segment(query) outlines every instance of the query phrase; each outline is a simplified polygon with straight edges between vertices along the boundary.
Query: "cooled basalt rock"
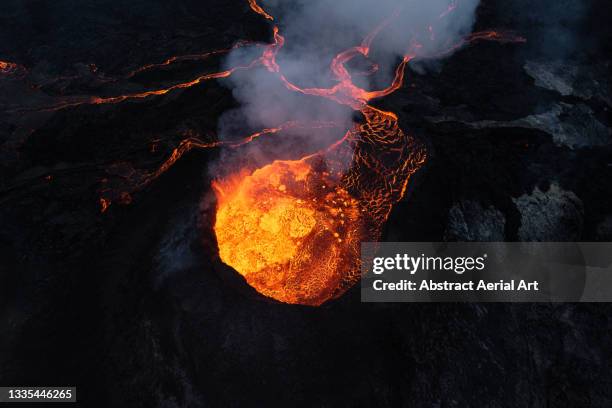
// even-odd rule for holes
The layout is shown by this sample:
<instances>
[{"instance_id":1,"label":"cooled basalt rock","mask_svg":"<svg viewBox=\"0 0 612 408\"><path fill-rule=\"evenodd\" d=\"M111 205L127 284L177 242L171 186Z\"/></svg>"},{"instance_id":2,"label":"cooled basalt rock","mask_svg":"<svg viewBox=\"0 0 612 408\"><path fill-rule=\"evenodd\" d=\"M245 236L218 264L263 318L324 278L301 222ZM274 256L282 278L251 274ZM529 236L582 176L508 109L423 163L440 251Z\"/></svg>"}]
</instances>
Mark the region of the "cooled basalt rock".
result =
<instances>
[{"instance_id":1,"label":"cooled basalt rock","mask_svg":"<svg viewBox=\"0 0 612 408\"><path fill-rule=\"evenodd\" d=\"M576 105L561 102L551 106L549 110L544 112L509 121L494 121L490 120L470 121L458 120L452 117L434 117L429 119L436 123L455 120L475 129L508 128L522 128L539 130L551 135L555 144L559 146L565 146L573 149L585 147L602 146L610 144L612 140L612 131L597 119L592 109L587 105L580 103Z\"/></svg>"},{"instance_id":2,"label":"cooled basalt rock","mask_svg":"<svg viewBox=\"0 0 612 408\"><path fill-rule=\"evenodd\" d=\"M574 241L579 240L583 226L584 209L581 201L573 192L564 190L556 184L552 184L547 191L542 191L537 186L531 194L525 194L513 200L521 214L521 225L518 233L520 241Z\"/></svg>"},{"instance_id":3,"label":"cooled basalt rock","mask_svg":"<svg viewBox=\"0 0 612 408\"><path fill-rule=\"evenodd\" d=\"M604 221L599 224L597 228L597 237L602 241L611 241L612 239L612 215L610 215L606 217Z\"/></svg>"},{"instance_id":4,"label":"cooled basalt rock","mask_svg":"<svg viewBox=\"0 0 612 408\"><path fill-rule=\"evenodd\" d=\"M462 200L454 205L449 212L449 220L445 235L445 240L470 241L491 241L495 242L504 240L505 218L501 212L492 206L484 208L479 202L468 200Z\"/></svg>"},{"instance_id":5,"label":"cooled basalt rock","mask_svg":"<svg viewBox=\"0 0 612 408\"><path fill-rule=\"evenodd\" d=\"M559 93L562 96L574 96L586 100L593 98L599 98L610 106L612 106L612 100L609 95L610 86L609 75L610 68L609 63L604 63L593 66L587 66L571 65L562 61L527 61L524 66L525 72L535 80L535 85L539 87Z\"/></svg>"}]
</instances>

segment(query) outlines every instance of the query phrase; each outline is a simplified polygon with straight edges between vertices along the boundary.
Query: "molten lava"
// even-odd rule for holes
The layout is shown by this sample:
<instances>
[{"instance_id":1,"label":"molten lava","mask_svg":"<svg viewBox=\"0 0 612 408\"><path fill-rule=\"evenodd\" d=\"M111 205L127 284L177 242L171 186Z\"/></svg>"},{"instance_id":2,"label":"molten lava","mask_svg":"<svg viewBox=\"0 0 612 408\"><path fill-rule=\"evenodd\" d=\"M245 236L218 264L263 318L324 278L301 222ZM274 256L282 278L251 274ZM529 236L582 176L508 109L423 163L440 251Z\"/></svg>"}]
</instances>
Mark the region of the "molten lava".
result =
<instances>
[{"instance_id":1,"label":"molten lava","mask_svg":"<svg viewBox=\"0 0 612 408\"><path fill-rule=\"evenodd\" d=\"M246 281L260 293L283 302L318 305L338 294L338 289L343 286L346 268L356 267L364 225L360 212L359 202L340 186L337 175L329 173L327 168L315 168L318 158L308 160L290 161L276 161L245 176L213 184L219 200L215 226L221 259L245 277Z\"/></svg>"},{"instance_id":2,"label":"molten lava","mask_svg":"<svg viewBox=\"0 0 612 408\"><path fill-rule=\"evenodd\" d=\"M326 150L295 161L277 161L251 172L244 171L213 184L218 203L214 228L219 248L220 258L239 272L258 292L282 302L310 305L317 305L339 296L359 280L360 254L360 242L379 240L382 227L395 203L404 196L409 178L423 165L426 156L423 147L399 128L395 115L367 106L363 110L365 123L354 127L339 141Z\"/></svg>"},{"instance_id":3,"label":"molten lava","mask_svg":"<svg viewBox=\"0 0 612 408\"><path fill-rule=\"evenodd\" d=\"M257 0L248 0L250 6L253 11L260 15L269 20L274 20L274 18L265 11L257 2Z\"/></svg>"},{"instance_id":4,"label":"molten lava","mask_svg":"<svg viewBox=\"0 0 612 408\"><path fill-rule=\"evenodd\" d=\"M354 85L346 64L358 55L368 56L372 40L390 20L386 20L359 45L340 53L333 59L330 69L338 83L330 88L300 88L285 77L276 61L276 55L285 43L278 29L274 27L274 43L263 52L260 62L271 73L277 76L290 91L327 98L362 112L366 123L354 127L339 141L325 150L296 161L278 161L251 172L242 171L226 180L215 182L214 187L218 202L215 230L221 260L238 271L258 292L282 302L317 305L340 295L359 280L360 242L379 240L382 227L393 205L404 195L409 177L424 163L424 149L399 128L396 114L381 111L368 105L369 100L390 94L401 86L405 67L412 57L408 54L397 68L395 78L389 87L378 91L367 91Z\"/></svg>"},{"instance_id":5,"label":"molten lava","mask_svg":"<svg viewBox=\"0 0 612 408\"><path fill-rule=\"evenodd\" d=\"M285 43L276 26L273 30L274 42L265 48L257 63L264 67L291 91L326 98L360 112L365 120L347 132L343 138L325 150L295 161L276 161L255 171L244 169L224 180L217 180L213 185L218 204L214 228L222 261L236 270L260 293L282 302L310 305L317 305L339 296L360 279L360 242L379 240L384 225L394 205L404 196L410 177L425 163L425 148L399 127L397 115L377 109L368 104L370 100L391 94L402 86L406 66L420 51L422 45L413 42L396 69L393 82L385 89L369 91L355 85L346 64L357 56L369 57L371 43L378 33L399 14L395 13L384 21L359 45L339 53L331 62L330 71L337 83L329 88L302 88L288 80L276 61L276 56ZM492 31L473 34L459 44L449 47L449 51L476 40L519 41L524 39ZM254 0L250 0L251 9L269 19L274 20ZM444 17L456 7L455 1L439 18Z\"/></svg>"},{"instance_id":6,"label":"molten lava","mask_svg":"<svg viewBox=\"0 0 612 408\"><path fill-rule=\"evenodd\" d=\"M263 67L290 91L328 99L360 113L364 120L346 131L345 136L326 149L294 161L277 160L259 169L245 168L226 178L213 183L218 205L214 230L218 245L220 259L243 276L248 284L264 295L282 302L311 305L317 305L339 296L360 279L360 242L379 240L384 225L393 207L405 194L410 177L423 166L426 158L425 148L400 128L397 115L371 106L369 101L389 95L402 87L406 66L414 58L438 57L445 54L424 55L420 44L414 39L396 68L394 78L387 88L376 90L362 89L354 83L352 75L368 75L377 71L378 65L372 62L370 70L354 73L347 66L352 59L365 57L369 62L371 44L375 38L400 12L396 12L374 29L360 44L338 53L330 65L330 73L336 84L328 88L303 88L290 81L283 73L275 58L286 42L277 25L273 27L273 43L254 45L262 49L261 54L249 63L213 73L209 73L167 87L107 97L89 96L62 99L61 103L41 110L51 111L83 105L117 104L126 101L157 97L198 85L206 81L227 78L239 70ZM189 132L156 171L132 177L135 189L143 187L157 178L192 148L240 147L264 136L276 135L284 131L298 128L311 130L338 127L337 123L325 122L302 123L292 121L231 141L204 141ZM210 52L169 58L161 63L146 65L129 73L128 79L148 70L161 69L183 61L202 60L231 50L219 50ZM447 46L448 53L472 41L487 40L506 42L524 42L523 38L495 31L473 33L456 44ZM0 61L0 76L16 77L28 71L15 63ZM133 197L125 190L117 198L101 197L99 203L102 212L106 212L113 201L129 204ZM248 0L252 10L270 21L275 20L254 0ZM438 16L441 20L457 8L457 0L451 0L449 7ZM430 24L427 29L430 40L435 38L434 27ZM234 48L252 44L240 41Z\"/></svg>"},{"instance_id":7,"label":"molten lava","mask_svg":"<svg viewBox=\"0 0 612 408\"><path fill-rule=\"evenodd\" d=\"M16 76L21 75L26 71L24 67L18 64L6 61L4 61L0 60L0 77L5 76Z\"/></svg>"}]
</instances>

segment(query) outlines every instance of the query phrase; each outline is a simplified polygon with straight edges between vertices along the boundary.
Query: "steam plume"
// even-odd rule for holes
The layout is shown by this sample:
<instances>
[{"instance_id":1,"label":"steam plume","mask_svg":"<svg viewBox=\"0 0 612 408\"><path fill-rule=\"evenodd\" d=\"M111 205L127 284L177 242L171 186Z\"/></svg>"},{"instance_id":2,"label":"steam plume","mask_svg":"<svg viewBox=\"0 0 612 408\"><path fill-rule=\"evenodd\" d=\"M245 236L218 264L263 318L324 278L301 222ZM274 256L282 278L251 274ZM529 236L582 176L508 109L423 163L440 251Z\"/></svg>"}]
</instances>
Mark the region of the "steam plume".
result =
<instances>
[{"instance_id":1,"label":"steam plume","mask_svg":"<svg viewBox=\"0 0 612 408\"><path fill-rule=\"evenodd\" d=\"M330 71L330 63L339 52L358 45L371 33L378 32L372 42L369 58L356 59L348 68L356 84L367 89L379 89L388 86L396 66L405 55L430 58L445 54L469 34L473 24L478 0L269 0L258 2L274 19L286 41L276 59L283 73L290 81L301 87L333 87L334 79ZM272 128L288 120L309 121L332 121L346 125L354 119L351 109L325 100L288 91L273 73L262 70L234 75L228 81L240 106L222 117L219 126L219 133L222 138L241 133L239 128ZM231 52L226 61L228 66L242 65L262 50L244 48ZM315 135L299 135L310 141Z\"/></svg>"}]
</instances>

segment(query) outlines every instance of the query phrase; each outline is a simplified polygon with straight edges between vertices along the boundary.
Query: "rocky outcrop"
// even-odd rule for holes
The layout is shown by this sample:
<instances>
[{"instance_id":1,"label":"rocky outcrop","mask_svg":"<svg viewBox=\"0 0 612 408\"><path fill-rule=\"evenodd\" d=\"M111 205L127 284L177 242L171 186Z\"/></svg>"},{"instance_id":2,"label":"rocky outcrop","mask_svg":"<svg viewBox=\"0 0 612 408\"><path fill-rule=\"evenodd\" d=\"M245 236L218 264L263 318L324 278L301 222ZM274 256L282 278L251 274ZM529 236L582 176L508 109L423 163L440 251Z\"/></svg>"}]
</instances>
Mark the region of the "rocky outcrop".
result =
<instances>
[{"instance_id":1,"label":"rocky outcrop","mask_svg":"<svg viewBox=\"0 0 612 408\"><path fill-rule=\"evenodd\" d=\"M531 194L525 194L513 200L521 213L521 225L519 229L519 237L521 241L547 241L554 242L579 240L582 232L584 211L582 202L573 192L564 190L553 183L547 191L542 191L537 186Z\"/></svg>"},{"instance_id":2,"label":"rocky outcrop","mask_svg":"<svg viewBox=\"0 0 612 408\"><path fill-rule=\"evenodd\" d=\"M480 203L470 200L462 200L454 205L449 212L449 217L447 229L445 232L445 240L454 241L492 241L490 242L504 241L505 219L504 215L498 210L492 206L484 208Z\"/></svg>"}]
</instances>

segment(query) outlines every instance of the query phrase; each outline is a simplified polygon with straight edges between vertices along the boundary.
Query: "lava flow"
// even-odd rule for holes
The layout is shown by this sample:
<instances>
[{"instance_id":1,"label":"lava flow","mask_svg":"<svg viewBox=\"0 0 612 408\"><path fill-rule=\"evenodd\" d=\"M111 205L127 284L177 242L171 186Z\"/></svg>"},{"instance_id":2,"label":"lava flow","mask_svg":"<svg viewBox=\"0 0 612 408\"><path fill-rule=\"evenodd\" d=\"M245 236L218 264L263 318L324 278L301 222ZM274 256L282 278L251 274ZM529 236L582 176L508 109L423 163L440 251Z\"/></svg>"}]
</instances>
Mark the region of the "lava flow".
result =
<instances>
[{"instance_id":1,"label":"lava flow","mask_svg":"<svg viewBox=\"0 0 612 408\"><path fill-rule=\"evenodd\" d=\"M341 140L325 150L295 161L276 161L251 173L243 172L213 184L218 202L215 229L221 259L244 276L247 282L259 292L282 302L312 305L318 305L341 294L359 280L360 242L377 240L394 203L403 198L409 177L421 167L425 160L424 148L399 128L395 115L367 106L362 109L366 123L354 127Z\"/></svg>"},{"instance_id":2,"label":"lava flow","mask_svg":"<svg viewBox=\"0 0 612 408\"><path fill-rule=\"evenodd\" d=\"M274 27L275 46L264 52L262 65L278 76L289 90L328 98L362 112L365 122L348 131L344 138L324 150L295 161L276 161L262 168L249 172L244 170L213 185L218 201L215 229L221 259L240 273L258 292L282 302L311 305L317 305L339 296L359 279L360 242L377 240L394 203L404 195L409 177L425 162L425 150L399 128L396 114L379 110L366 104L369 100L389 94L401 86L405 66L411 57L406 55L396 72L395 81L386 89L371 93L354 85L345 64L357 55L368 56L371 41L386 22L359 46L340 53L332 62L331 70L339 83L330 89L303 89L292 83L281 73L275 58L285 40Z\"/></svg>"},{"instance_id":3,"label":"lava flow","mask_svg":"<svg viewBox=\"0 0 612 408\"><path fill-rule=\"evenodd\" d=\"M15 75L22 74L25 72L25 68L15 63L0 60L0 76L11 76Z\"/></svg>"},{"instance_id":4,"label":"lava flow","mask_svg":"<svg viewBox=\"0 0 612 408\"><path fill-rule=\"evenodd\" d=\"M349 131L343 139L325 150L294 161L276 161L251 173L243 172L213 184L218 202L215 229L221 259L245 277L246 281L260 293L282 302L311 305L317 305L339 296L359 280L360 243L366 241L374 241L379 238L382 226L393 206L404 194L409 177L421 167L425 160L424 149L397 126L397 120L393 115L368 106L362 109L367 122ZM380 144L388 149L380 154Z\"/></svg>"},{"instance_id":5,"label":"lava flow","mask_svg":"<svg viewBox=\"0 0 612 408\"><path fill-rule=\"evenodd\" d=\"M393 205L404 196L409 179L425 162L426 154L423 146L400 128L396 114L377 109L368 104L370 100L391 94L402 86L405 68L422 47L414 41L397 67L393 81L386 89L367 91L354 84L346 64L357 56L368 57L373 39L398 14L395 13L375 29L360 45L341 52L331 62L330 70L337 83L329 88L301 88L286 78L276 60L276 55L285 43L278 27L274 27L274 42L263 53L259 62L291 91L326 98L361 112L364 119L362 124L356 125L342 139L326 149L295 161L277 161L258 169L243 169L223 180L213 182L218 204L214 228L222 261L239 272L252 287L262 294L282 302L309 305L319 305L342 294L360 279L360 243L378 240ZM469 42L478 40L521 41L520 37L506 36L496 32L475 33L461 43L449 47L449 51ZM274 19L252 0L251 9L269 19ZM455 8L455 2L438 18L443 18Z\"/></svg>"},{"instance_id":6,"label":"lava flow","mask_svg":"<svg viewBox=\"0 0 612 408\"><path fill-rule=\"evenodd\" d=\"M244 275L248 283L264 295L289 303L319 304L336 295L336 291L343 278L343 271L359 254L359 247L364 228L359 202L343 188L333 174L323 170L315 170L314 163L308 160L278 161L255 171L251 174L215 184L219 205L215 229L222 260Z\"/></svg>"},{"instance_id":7,"label":"lava flow","mask_svg":"<svg viewBox=\"0 0 612 408\"><path fill-rule=\"evenodd\" d=\"M396 68L394 77L388 87L376 90L366 90L355 84L351 75L369 75L377 71L378 65L372 62L370 69L352 73L347 65L354 58L369 59L372 42L399 14L399 10L382 22L358 45L340 52L331 61L330 72L336 84L328 88L302 88L286 77L275 58L286 42L277 25L273 27L273 43L253 45L263 48L260 56L248 63L205 75L164 88L108 97L88 97L69 100L42 110L51 111L83 105L113 104L163 95L195 86L206 81L229 77L237 71L263 67L289 91L327 99L350 108L361 115L362 121L351 128L342 130L343 136L329 147L297 160L276 160L260 168L243 168L228 176L213 182L217 205L214 227L220 259L244 277L247 283L260 293L281 302L308 305L319 305L342 294L360 279L360 243L379 240L385 223L394 205L405 196L410 178L426 163L425 147L400 128L397 115L371 106L369 101L389 95L402 87L406 66L415 58L437 57L444 54L425 55L420 44L413 39ZM314 132L318 129L339 127L338 123L319 121L308 123L291 121L233 141L204 141L190 134L173 150L169 158L155 171L135 178L133 189L141 188L157 178L192 148L240 147L264 136L298 128ZM456 44L447 44L448 53L471 41L484 40L522 42L523 38L492 31L472 34ZM230 51L220 50L207 53L170 58L161 63L147 65L131 72L127 77L187 60L198 60ZM130 193L123 191L119 199L104 196L99 199L102 213L114 202L131 202ZM11 75L23 69L16 64L0 61L0 74ZM273 17L253 0L248 0L251 9L268 20L275 21ZM442 19L456 9L455 0L438 18ZM436 36L430 24L425 34L431 39ZM233 48L252 43L242 42Z\"/></svg>"}]
</instances>

